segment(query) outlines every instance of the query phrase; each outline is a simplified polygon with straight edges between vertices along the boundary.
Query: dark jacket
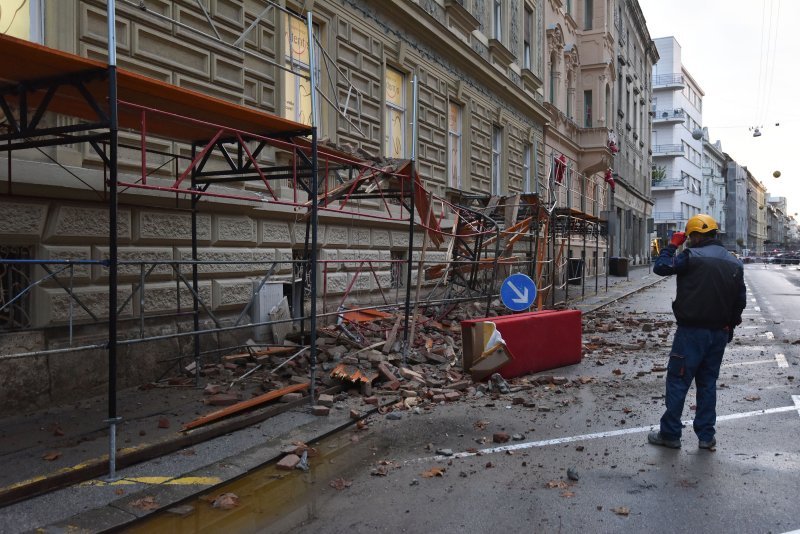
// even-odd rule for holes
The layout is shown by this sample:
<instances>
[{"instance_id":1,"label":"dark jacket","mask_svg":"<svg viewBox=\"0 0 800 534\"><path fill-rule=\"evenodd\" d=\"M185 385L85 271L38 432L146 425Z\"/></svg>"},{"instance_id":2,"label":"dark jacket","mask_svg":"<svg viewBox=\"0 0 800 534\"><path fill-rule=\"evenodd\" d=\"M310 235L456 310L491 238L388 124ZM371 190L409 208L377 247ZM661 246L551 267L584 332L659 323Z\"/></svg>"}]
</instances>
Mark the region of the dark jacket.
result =
<instances>
[{"instance_id":1,"label":"dark jacket","mask_svg":"<svg viewBox=\"0 0 800 534\"><path fill-rule=\"evenodd\" d=\"M662 250L654 265L654 272L662 276L677 275L677 294L672 306L678 325L715 329L732 328L741 323L741 314L746 305L746 287L744 283L743 264L725 249L717 239L708 239L691 248L685 249L682 253L675 255L676 249L675 245L669 245Z\"/></svg>"}]
</instances>

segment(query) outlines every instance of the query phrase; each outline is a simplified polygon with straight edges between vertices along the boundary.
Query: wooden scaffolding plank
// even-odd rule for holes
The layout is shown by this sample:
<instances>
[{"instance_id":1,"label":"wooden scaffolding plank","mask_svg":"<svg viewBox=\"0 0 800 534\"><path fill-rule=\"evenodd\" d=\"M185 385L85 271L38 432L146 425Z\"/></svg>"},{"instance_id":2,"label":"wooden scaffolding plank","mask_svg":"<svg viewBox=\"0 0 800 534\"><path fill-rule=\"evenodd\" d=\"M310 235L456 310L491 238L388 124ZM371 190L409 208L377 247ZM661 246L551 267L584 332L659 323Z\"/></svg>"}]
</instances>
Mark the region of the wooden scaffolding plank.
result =
<instances>
[{"instance_id":1,"label":"wooden scaffolding plank","mask_svg":"<svg viewBox=\"0 0 800 534\"><path fill-rule=\"evenodd\" d=\"M296 384L255 397L224 408L198 418L184 425L182 431L190 430L222 419L261 405L281 397L286 394L306 390L309 386L308 382L303 384Z\"/></svg>"}]
</instances>

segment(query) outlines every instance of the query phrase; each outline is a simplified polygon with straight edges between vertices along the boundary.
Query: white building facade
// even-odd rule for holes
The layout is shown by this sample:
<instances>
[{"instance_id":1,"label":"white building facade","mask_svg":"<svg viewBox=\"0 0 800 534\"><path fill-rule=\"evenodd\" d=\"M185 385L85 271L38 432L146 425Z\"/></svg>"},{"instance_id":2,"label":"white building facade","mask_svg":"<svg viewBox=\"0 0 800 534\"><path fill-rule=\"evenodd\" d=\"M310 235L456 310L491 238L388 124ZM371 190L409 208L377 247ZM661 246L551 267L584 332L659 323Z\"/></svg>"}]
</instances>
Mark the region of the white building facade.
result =
<instances>
[{"instance_id":1,"label":"white building facade","mask_svg":"<svg viewBox=\"0 0 800 534\"><path fill-rule=\"evenodd\" d=\"M706 205L704 199L702 165L703 142L701 133L692 134L701 128L703 91L682 64L680 45L674 37L654 39L659 58L653 70L653 96L651 112L654 113L651 141L653 159L652 180L652 193L654 201L654 215L657 238L668 239L672 232L684 229L686 222L690 217L703 212Z\"/></svg>"}]
</instances>

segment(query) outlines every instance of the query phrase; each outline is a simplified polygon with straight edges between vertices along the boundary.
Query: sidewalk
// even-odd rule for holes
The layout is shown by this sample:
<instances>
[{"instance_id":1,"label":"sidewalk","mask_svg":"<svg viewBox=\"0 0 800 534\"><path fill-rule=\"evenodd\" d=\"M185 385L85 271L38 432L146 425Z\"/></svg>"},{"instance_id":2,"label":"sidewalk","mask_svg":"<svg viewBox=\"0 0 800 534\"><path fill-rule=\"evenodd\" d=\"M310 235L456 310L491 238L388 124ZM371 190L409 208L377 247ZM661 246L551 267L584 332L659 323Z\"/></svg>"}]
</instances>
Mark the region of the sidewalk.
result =
<instances>
[{"instance_id":1,"label":"sidewalk","mask_svg":"<svg viewBox=\"0 0 800 534\"><path fill-rule=\"evenodd\" d=\"M365 417L376 410L376 406L364 404L362 396L339 395L336 408L325 418L310 414L308 398L248 412L244 415L184 433L179 431L181 425L211 410L201 405L202 389L166 387L146 390L130 390L120 393L119 408L125 419L118 429L119 464L116 483L106 482L108 442L105 418L106 398L101 397L4 419L0 424L0 459L5 467L0 473L0 524L0 532L20 532L51 524L47 531L56 531L75 526L93 531L122 525L149 512L130 505L146 493L162 508L238 476L257 466L277 460L285 446L295 441L311 442L354 423L349 410L355 410ZM569 307L588 313L663 280L646 266L631 267L628 277L608 277L607 292L605 276L598 279L599 292L595 295L592 280L587 280L586 296L581 300L571 302ZM392 402L395 398L383 397L382 402ZM580 291L582 286L571 286L570 290ZM72 516L83 511L80 518Z\"/></svg>"}]
</instances>

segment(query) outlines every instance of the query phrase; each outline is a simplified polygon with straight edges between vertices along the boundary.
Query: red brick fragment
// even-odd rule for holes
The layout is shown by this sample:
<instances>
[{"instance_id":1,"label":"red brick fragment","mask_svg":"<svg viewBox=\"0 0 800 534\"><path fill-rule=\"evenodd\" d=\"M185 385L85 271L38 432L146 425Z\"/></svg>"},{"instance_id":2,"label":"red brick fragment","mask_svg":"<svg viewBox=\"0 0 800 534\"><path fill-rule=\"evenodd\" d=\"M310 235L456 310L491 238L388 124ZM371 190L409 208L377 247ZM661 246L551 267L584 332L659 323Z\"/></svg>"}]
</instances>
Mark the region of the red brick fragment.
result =
<instances>
[{"instance_id":1,"label":"red brick fragment","mask_svg":"<svg viewBox=\"0 0 800 534\"><path fill-rule=\"evenodd\" d=\"M300 461L300 457L295 454L287 454L277 463L276 468L280 470L293 470L297 465Z\"/></svg>"}]
</instances>

